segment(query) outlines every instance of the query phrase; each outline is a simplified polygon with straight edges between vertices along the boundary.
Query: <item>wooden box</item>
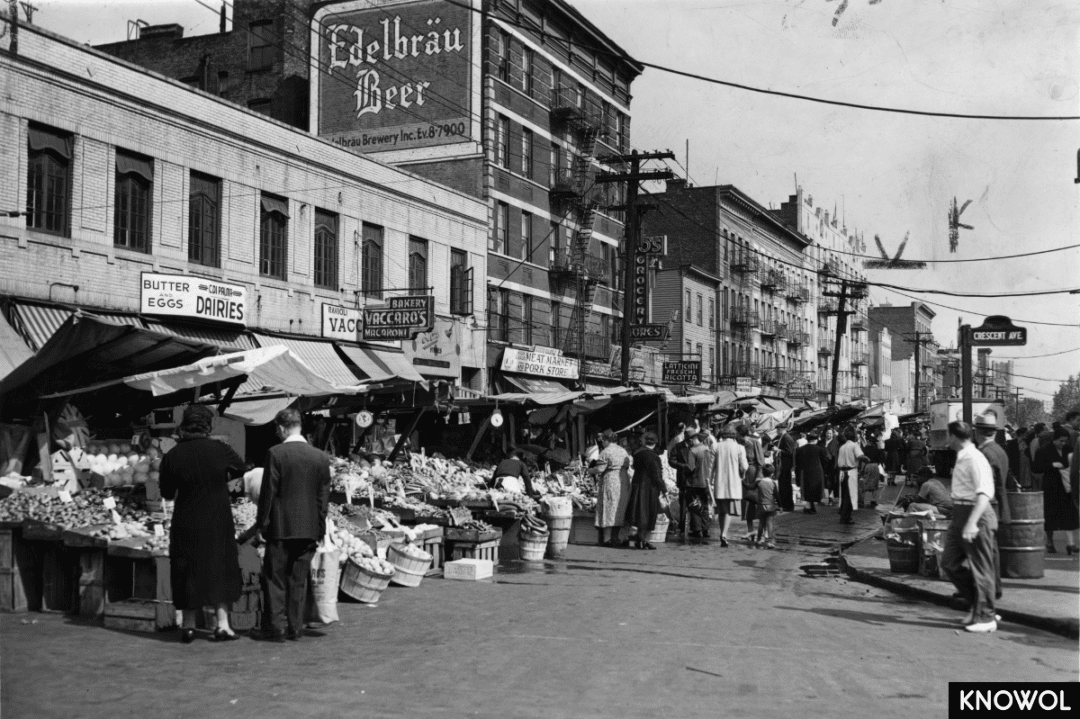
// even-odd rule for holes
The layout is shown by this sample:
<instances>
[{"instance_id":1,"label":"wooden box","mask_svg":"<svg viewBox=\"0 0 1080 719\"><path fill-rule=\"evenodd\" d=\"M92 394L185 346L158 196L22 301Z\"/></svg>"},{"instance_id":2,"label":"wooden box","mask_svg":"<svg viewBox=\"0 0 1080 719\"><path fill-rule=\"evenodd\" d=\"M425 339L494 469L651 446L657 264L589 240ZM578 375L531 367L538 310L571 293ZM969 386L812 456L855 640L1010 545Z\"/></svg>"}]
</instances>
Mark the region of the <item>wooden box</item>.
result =
<instances>
[{"instance_id":1,"label":"wooden box","mask_svg":"<svg viewBox=\"0 0 1080 719\"><path fill-rule=\"evenodd\" d=\"M20 524L4 523L5 528L0 529L0 611L11 612L24 612L40 606L40 589L38 585L39 574L35 555L30 546L22 537Z\"/></svg>"},{"instance_id":2,"label":"wooden box","mask_svg":"<svg viewBox=\"0 0 1080 719\"><path fill-rule=\"evenodd\" d=\"M444 578L471 581L487 578L493 576L494 566L490 560L465 558L446 563L444 570Z\"/></svg>"},{"instance_id":3,"label":"wooden box","mask_svg":"<svg viewBox=\"0 0 1080 719\"><path fill-rule=\"evenodd\" d=\"M496 566L499 562L499 540L495 540L484 542L454 541L447 540L451 560L466 559L483 559L492 561Z\"/></svg>"},{"instance_id":4,"label":"wooden box","mask_svg":"<svg viewBox=\"0 0 1080 719\"><path fill-rule=\"evenodd\" d=\"M443 567L445 562L444 549L444 540L442 536L430 537L424 540L421 545L422 549L432 555L433 559L431 567L427 572L425 576L432 576L441 573Z\"/></svg>"},{"instance_id":5,"label":"wooden box","mask_svg":"<svg viewBox=\"0 0 1080 719\"><path fill-rule=\"evenodd\" d=\"M104 624L106 628L128 631L152 632L160 631L176 627L176 612L171 602L157 601L158 600L133 598L107 605L104 614Z\"/></svg>"}]
</instances>

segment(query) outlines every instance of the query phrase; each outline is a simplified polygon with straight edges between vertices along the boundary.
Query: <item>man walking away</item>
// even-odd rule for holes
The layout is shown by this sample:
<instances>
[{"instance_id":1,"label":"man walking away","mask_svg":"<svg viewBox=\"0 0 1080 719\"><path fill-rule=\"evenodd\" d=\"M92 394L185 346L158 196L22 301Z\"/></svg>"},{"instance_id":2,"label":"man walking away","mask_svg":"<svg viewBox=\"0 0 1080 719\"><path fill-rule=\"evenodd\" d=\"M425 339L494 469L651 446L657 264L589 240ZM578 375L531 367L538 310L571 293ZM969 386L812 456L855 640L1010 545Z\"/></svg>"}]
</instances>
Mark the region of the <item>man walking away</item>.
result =
<instances>
[{"instance_id":1,"label":"man walking away","mask_svg":"<svg viewBox=\"0 0 1080 719\"><path fill-rule=\"evenodd\" d=\"M701 434L693 434L688 436L691 446L688 459L689 474L687 478L685 491L686 499L685 504L689 519L690 536L694 538L709 538L708 530L710 521L709 508L711 497L709 486L710 470L713 464L711 453L703 443Z\"/></svg>"},{"instance_id":2,"label":"man walking away","mask_svg":"<svg viewBox=\"0 0 1080 719\"><path fill-rule=\"evenodd\" d=\"M684 537L687 530L687 483L691 473L689 458L692 445L690 437L693 432L688 428L684 427L681 433L682 439L672 446L668 452L668 465L676 470L676 484L679 494L679 513L677 527L677 532L680 537Z\"/></svg>"},{"instance_id":3,"label":"man walking away","mask_svg":"<svg viewBox=\"0 0 1080 719\"><path fill-rule=\"evenodd\" d=\"M325 533L331 481L328 456L307 443L301 433L301 416L294 408L280 411L275 418L276 431L282 442L268 450L255 527L267 542L262 570L268 620L265 630L253 634L254 638L278 642L288 639L299 639L302 633L310 567L317 543Z\"/></svg>"},{"instance_id":4,"label":"man walking away","mask_svg":"<svg viewBox=\"0 0 1080 719\"><path fill-rule=\"evenodd\" d=\"M1015 490L1015 479L1010 475L1009 460L1005 449L995 441L997 430L996 418L988 415L981 415L975 418L975 428L978 434L978 448L987 460L993 473L996 503L995 511L1005 523L1010 521L1010 510L1006 493L1010 485ZM1002 595L1000 564L1000 552L996 541L994 545L995 598L1000 599Z\"/></svg>"},{"instance_id":5,"label":"man walking away","mask_svg":"<svg viewBox=\"0 0 1080 719\"><path fill-rule=\"evenodd\" d=\"M995 604L994 550L997 518L991 506L994 495L993 472L988 461L972 444L973 430L969 424L959 421L948 424L949 446L957 452L956 463L952 472L953 517L946 535L942 564L946 576L952 581L963 598L971 603L971 611L964 623L968 632L980 633L996 631Z\"/></svg>"},{"instance_id":6,"label":"man walking away","mask_svg":"<svg viewBox=\"0 0 1080 719\"><path fill-rule=\"evenodd\" d=\"M777 444L779 452L778 465L778 492L779 510L786 512L794 511L794 498L792 484L795 454L798 446L795 438L790 434L790 424L783 424L781 428L782 433L778 439Z\"/></svg>"}]
</instances>

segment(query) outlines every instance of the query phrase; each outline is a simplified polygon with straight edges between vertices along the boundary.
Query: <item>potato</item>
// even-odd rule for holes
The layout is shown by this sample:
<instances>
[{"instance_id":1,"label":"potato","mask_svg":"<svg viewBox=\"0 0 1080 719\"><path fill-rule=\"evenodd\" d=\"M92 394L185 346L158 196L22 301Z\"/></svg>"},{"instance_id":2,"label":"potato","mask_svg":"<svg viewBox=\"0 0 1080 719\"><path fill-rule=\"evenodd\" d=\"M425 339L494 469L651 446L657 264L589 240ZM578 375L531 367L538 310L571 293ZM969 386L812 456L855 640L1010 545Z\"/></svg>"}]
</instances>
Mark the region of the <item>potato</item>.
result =
<instances>
[{"instance_id":1,"label":"potato","mask_svg":"<svg viewBox=\"0 0 1080 719\"><path fill-rule=\"evenodd\" d=\"M149 481L155 481L155 482L160 480L160 472L152 470L147 475Z\"/></svg>"},{"instance_id":2,"label":"potato","mask_svg":"<svg viewBox=\"0 0 1080 719\"><path fill-rule=\"evenodd\" d=\"M132 448L130 444L125 442L126 443L120 443L119 446L118 453L123 454L128 454L132 452Z\"/></svg>"},{"instance_id":3,"label":"potato","mask_svg":"<svg viewBox=\"0 0 1080 719\"><path fill-rule=\"evenodd\" d=\"M161 464L161 458L153 458L150 463L150 469L153 471L159 471Z\"/></svg>"},{"instance_id":4,"label":"potato","mask_svg":"<svg viewBox=\"0 0 1080 719\"><path fill-rule=\"evenodd\" d=\"M107 451L110 456L120 454L120 446L115 443L109 443L107 446Z\"/></svg>"}]
</instances>

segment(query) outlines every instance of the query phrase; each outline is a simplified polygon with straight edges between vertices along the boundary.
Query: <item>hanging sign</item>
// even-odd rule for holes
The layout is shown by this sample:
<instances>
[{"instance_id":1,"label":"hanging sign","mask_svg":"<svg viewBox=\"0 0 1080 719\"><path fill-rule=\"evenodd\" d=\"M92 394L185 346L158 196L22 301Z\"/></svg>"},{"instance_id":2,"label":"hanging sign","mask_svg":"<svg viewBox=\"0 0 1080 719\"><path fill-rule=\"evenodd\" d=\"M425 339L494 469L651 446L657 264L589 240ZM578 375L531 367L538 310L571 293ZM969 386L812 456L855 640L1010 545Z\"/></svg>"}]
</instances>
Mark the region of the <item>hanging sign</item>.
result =
<instances>
[{"instance_id":1,"label":"hanging sign","mask_svg":"<svg viewBox=\"0 0 1080 719\"><path fill-rule=\"evenodd\" d=\"M655 257L662 254L666 243L666 235L645 237L639 240L635 251L630 303L631 321L631 326L648 324L649 314L650 305L649 270Z\"/></svg>"},{"instance_id":2,"label":"hanging sign","mask_svg":"<svg viewBox=\"0 0 1080 719\"><path fill-rule=\"evenodd\" d=\"M410 339L423 332L430 332L434 325L434 297L429 295L390 298L387 305L376 307L365 307L363 311L363 321L362 340L395 340Z\"/></svg>"},{"instance_id":3,"label":"hanging sign","mask_svg":"<svg viewBox=\"0 0 1080 719\"><path fill-rule=\"evenodd\" d=\"M503 358L501 366L502 371L511 372L563 379L577 379L579 375L579 363L577 359L547 353L530 351L509 347L503 350Z\"/></svg>"},{"instance_id":4,"label":"hanging sign","mask_svg":"<svg viewBox=\"0 0 1080 719\"><path fill-rule=\"evenodd\" d=\"M234 324L246 326L247 288L242 285L218 281L190 275L168 274L142 272L140 284L140 313L147 314L189 318Z\"/></svg>"},{"instance_id":5,"label":"hanging sign","mask_svg":"<svg viewBox=\"0 0 1080 719\"><path fill-rule=\"evenodd\" d=\"M657 324L651 323L649 324L631 325L630 330L630 337L632 341L639 341L644 342L655 341L664 342L668 337L669 326L666 324Z\"/></svg>"},{"instance_id":6,"label":"hanging sign","mask_svg":"<svg viewBox=\"0 0 1080 719\"><path fill-rule=\"evenodd\" d=\"M1007 316L990 316L985 319L982 325L971 329L971 346L1021 346L1027 344L1027 328L1015 326Z\"/></svg>"},{"instance_id":7,"label":"hanging sign","mask_svg":"<svg viewBox=\"0 0 1080 719\"><path fill-rule=\"evenodd\" d=\"M700 383L701 377L701 361L675 361L671 362L664 362L663 367L663 382L666 384L678 384L695 385Z\"/></svg>"}]
</instances>

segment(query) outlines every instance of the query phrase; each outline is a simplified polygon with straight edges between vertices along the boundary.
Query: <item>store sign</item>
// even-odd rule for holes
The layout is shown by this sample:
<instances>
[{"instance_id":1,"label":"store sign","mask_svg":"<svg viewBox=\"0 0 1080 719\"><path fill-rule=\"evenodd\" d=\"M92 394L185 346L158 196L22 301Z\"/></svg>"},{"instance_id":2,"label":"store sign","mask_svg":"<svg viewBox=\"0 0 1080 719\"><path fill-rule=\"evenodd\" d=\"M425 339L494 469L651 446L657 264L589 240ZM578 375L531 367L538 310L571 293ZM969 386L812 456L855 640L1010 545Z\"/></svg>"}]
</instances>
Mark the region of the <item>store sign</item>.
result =
<instances>
[{"instance_id":1,"label":"store sign","mask_svg":"<svg viewBox=\"0 0 1080 719\"><path fill-rule=\"evenodd\" d=\"M630 354L630 364L628 380L634 382L655 381L655 377L648 377L649 358L642 348L631 347ZM621 380L621 358L622 346L617 344L611 344L610 364L610 377Z\"/></svg>"},{"instance_id":2,"label":"store sign","mask_svg":"<svg viewBox=\"0 0 1080 719\"><path fill-rule=\"evenodd\" d=\"M650 302L649 271L655 257L663 253L666 242L666 235L645 237L639 240L634 255L634 262L631 292L631 326L647 325L649 321Z\"/></svg>"},{"instance_id":3,"label":"store sign","mask_svg":"<svg viewBox=\"0 0 1080 719\"><path fill-rule=\"evenodd\" d=\"M632 341L643 341L641 342L655 341L664 342L668 337L668 332L669 326L665 324L642 324L640 325L631 325L630 330L630 337Z\"/></svg>"},{"instance_id":4,"label":"store sign","mask_svg":"<svg viewBox=\"0 0 1080 719\"><path fill-rule=\"evenodd\" d=\"M359 1L329 4L316 13L312 27L312 61L319 71L313 84L311 112L318 135L359 154L445 145L473 140L475 95L473 66L480 33L474 38L474 19L468 5L437 0L373 2Z\"/></svg>"},{"instance_id":5,"label":"store sign","mask_svg":"<svg viewBox=\"0 0 1080 719\"><path fill-rule=\"evenodd\" d=\"M736 394L748 394L752 392L753 388L753 380L749 377L736 377L734 386Z\"/></svg>"},{"instance_id":6,"label":"store sign","mask_svg":"<svg viewBox=\"0 0 1080 719\"><path fill-rule=\"evenodd\" d=\"M530 351L514 348L506 348L503 353L503 358L501 366L502 371L511 372L563 379L577 379L579 375L579 363L577 359L547 353Z\"/></svg>"},{"instance_id":7,"label":"store sign","mask_svg":"<svg viewBox=\"0 0 1080 719\"><path fill-rule=\"evenodd\" d=\"M140 281L140 313L157 315L206 320L246 326L247 288L241 285L186 275L151 273L143 272Z\"/></svg>"},{"instance_id":8,"label":"store sign","mask_svg":"<svg viewBox=\"0 0 1080 719\"><path fill-rule=\"evenodd\" d=\"M420 333L430 331L434 326L434 296L411 296L391 298L386 306L368 307L363 308L363 321L362 340L397 340L410 339Z\"/></svg>"},{"instance_id":9,"label":"store sign","mask_svg":"<svg viewBox=\"0 0 1080 719\"><path fill-rule=\"evenodd\" d=\"M1007 316L991 316L986 318L981 326L971 329L971 346L1021 346L1027 344L1027 329L1013 325L1012 321Z\"/></svg>"},{"instance_id":10,"label":"store sign","mask_svg":"<svg viewBox=\"0 0 1080 719\"><path fill-rule=\"evenodd\" d=\"M608 363L588 360L582 364L582 371L585 376L599 378L609 378L613 376L612 372L612 368Z\"/></svg>"},{"instance_id":11,"label":"store sign","mask_svg":"<svg viewBox=\"0 0 1080 719\"><path fill-rule=\"evenodd\" d=\"M410 340L402 342L402 348L406 357L422 375L458 378L461 374L461 349L460 344L461 324L452 319L436 318L432 331L420 333Z\"/></svg>"},{"instance_id":12,"label":"store sign","mask_svg":"<svg viewBox=\"0 0 1080 719\"><path fill-rule=\"evenodd\" d=\"M327 303L322 303L322 338L344 340L354 342L358 340L363 322L363 316L361 310Z\"/></svg>"},{"instance_id":13,"label":"store sign","mask_svg":"<svg viewBox=\"0 0 1080 719\"><path fill-rule=\"evenodd\" d=\"M701 361L676 361L672 362L664 362L663 367L663 382L666 384L675 384L696 385L700 383L701 377Z\"/></svg>"}]
</instances>

